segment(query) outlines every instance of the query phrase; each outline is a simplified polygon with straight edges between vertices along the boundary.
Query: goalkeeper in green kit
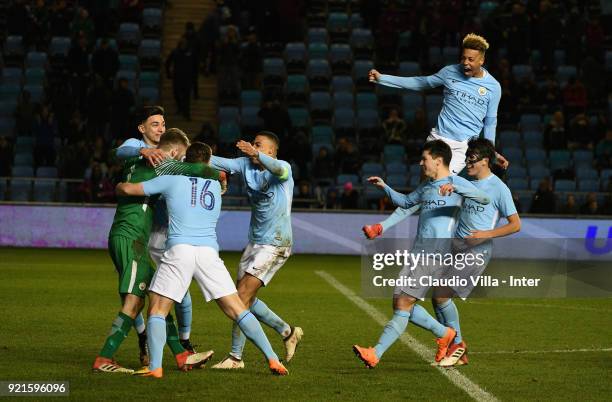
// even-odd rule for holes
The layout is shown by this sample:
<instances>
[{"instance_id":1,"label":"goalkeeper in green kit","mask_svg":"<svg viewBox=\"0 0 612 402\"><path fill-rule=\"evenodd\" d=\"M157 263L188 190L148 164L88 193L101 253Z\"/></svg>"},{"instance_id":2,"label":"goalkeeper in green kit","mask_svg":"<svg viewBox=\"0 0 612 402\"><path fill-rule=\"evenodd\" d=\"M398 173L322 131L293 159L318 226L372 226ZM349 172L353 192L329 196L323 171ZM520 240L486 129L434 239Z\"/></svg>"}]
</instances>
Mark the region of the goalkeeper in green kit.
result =
<instances>
[{"instance_id":1,"label":"goalkeeper in green kit","mask_svg":"<svg viewBox=\"0 0 612 402\"><path fill-rule=\"evenodd\" d=\"M132 327L134 319L144 307L144 300L153 272L147 246L153 222L153 207L158 197L119 197L117 208L109 236L109 253L119 275L119 290L122 300L122 308L113 322L111 331L93 365L93 371L98 372L133 373L133 370L122 367L112 358ZM184 163L180 161L184 156L189 143L188 137L180 129L170 128L160 139L158 147L165 155L165 159L153 168L144 158L133 158L125 162L123 182L142 182L161 175L182 175L206 178L224 181L217 170L200 163ZM178 368L185 371L205 363L212 356L212 352L198 353L187 351L180 345L177 329L172 318L167 320L168 344L176 358Z\"/></svg>"}]
</instances>

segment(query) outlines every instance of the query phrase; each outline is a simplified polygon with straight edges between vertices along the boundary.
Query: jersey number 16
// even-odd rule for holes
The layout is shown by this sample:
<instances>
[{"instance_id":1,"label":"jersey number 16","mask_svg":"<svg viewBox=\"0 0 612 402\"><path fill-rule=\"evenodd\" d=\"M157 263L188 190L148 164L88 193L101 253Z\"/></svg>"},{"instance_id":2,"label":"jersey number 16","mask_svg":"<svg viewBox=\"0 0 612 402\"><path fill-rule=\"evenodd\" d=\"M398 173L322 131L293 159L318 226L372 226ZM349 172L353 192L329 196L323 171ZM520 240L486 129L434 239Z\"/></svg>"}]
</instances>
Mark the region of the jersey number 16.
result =
<instances>
[{"instance_id":1,"label":"jersey number 16","mask_svg":"<svg viewBox=\"0 0 612 402\"><path fill-rule=\"evenodd\" d=\"M206 180L203 187L199 198L200 204L203 208L207 210L211 210L214 208L215 202L214 194L210 191L208 189L211 183L211 180ZM189 178L192 184L191 197L191 207L196 207L197 190L197 186L198 178Z\"/></svg>"}]
</instances>

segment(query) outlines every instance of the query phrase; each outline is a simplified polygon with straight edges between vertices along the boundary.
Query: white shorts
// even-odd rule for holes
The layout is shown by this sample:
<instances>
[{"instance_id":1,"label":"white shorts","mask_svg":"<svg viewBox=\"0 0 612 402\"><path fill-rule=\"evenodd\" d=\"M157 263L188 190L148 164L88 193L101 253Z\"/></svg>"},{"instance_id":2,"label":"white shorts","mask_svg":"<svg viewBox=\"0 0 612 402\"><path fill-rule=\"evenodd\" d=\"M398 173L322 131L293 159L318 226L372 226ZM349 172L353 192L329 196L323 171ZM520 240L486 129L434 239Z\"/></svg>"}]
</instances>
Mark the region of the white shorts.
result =
<instances>
[{"instance_id":1,"label":"white shorts","mask_svg":"<svg viewBox=\"0 0 612 402\"><path fill-rule=\"evenodd\" d=\"M282 267L291 254L291 247L279 247L271 245L262 245L249 243L243 253L239 265L237 279L239 280L247 273L261 280L266 287L278 270Z\"/></svg>"},{"instance_id":2,"label":"white shorts","mask_svg":"<svg viewBox=\"0 0 612 402\"><path fill-rule=\"evenodd\" d=\"M437 132L436 128L432 128L430 134L427 138L427 141L438 140L442 140L451 147L452 153L452 158L449 167L450 175L457 175L463 170L466 165L465 161L466 157L466 153L468 148L468 141L456 141L442 136Z\"/></svg>"},{"instance_id":3,"label":"white shorts","mask_svg":"<svg viewBox=\"0 0 612 402\"><path fill-rule=\"evenodd\" d=\"M166 247L167 233L167 227L159 230L155 230L151 232L148 244L149 254L154 263L156 267L159 267L161 263L161 259Z\"/></svg>"},{"instance_id":4,"label":"white shorts","mask_svg":"<svg viewBox=\"0 0 612 402\"><path fill-rule=\"evenodd\" d=\"M178 303L182 301L193 278L197 282L207 302L213 300L236 293L237 291L233 281L223 262L219 257L218 251L211 247L180 244L172 247L163 254L160 265L153 276L149 290L173 300Z\"/></svg>"}]
</instances>

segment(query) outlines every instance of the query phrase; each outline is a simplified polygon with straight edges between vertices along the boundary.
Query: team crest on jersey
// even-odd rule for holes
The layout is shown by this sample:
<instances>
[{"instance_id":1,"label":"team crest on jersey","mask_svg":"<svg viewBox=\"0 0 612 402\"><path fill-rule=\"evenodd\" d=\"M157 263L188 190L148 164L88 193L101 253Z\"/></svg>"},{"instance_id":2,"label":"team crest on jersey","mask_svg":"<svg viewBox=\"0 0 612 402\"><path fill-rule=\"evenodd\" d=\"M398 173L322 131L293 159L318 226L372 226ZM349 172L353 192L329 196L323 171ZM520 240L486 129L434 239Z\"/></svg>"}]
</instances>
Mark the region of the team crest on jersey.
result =
<instances>
[{"instance_id":1,"label":"team crest on jersey","mask_svg":"<svg viewBox=\"0 0 612 402\"><path fill-rule=\"evenodd\" d=\"M144 291L146 288L146 284L143 282L142 281L139 285L139 289L142 291Z\"/></svg>"},{"instance_id":2,"label":"team crest on jersey","mask_svg":"<svg viewBox=\"0 0 612 402\"><path fill-rule=\"evenodd\" d=\"M486 88L483 87L479 87L478 90L479 95L484 96L487 92Z\"/></svg>"}]
</instances>

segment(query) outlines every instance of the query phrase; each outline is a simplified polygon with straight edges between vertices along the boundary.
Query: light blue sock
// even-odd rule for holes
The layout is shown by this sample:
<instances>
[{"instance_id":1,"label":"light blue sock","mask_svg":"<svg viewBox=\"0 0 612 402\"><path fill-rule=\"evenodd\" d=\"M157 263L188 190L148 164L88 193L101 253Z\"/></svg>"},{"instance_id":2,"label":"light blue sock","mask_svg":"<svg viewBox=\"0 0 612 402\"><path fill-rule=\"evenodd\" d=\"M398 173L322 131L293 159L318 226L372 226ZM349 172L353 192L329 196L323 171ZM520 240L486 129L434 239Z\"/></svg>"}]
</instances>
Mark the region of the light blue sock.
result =
<instances>
[{"instance_id":1,"label":"light blue sock","mask_svg":"<svg viewBox=\"0 0 612 402\"><path fill-rule=\"evenodd\" d=\"M241 330L238 324L234 321L232 328L232 345L230 354L237 359L241 359L245 345L246 341L246 337Z\"/></svg>"},{"instance_id":2,"label":"light blue sock","mask_svg":"<svg viewBox=\"0 0 612 402\"><path fill-rule=\"evenodd\" d=\"M456 332L454 343L459 344L462 340L459 321L459 317L458 310L452 299L450 299L445 302L436 306L436 314L440 313L443 317L446 326L453 328Z\"/></svg>"},{"instance_id":3,"label":"light blue sock","mask_svg":"<svg viewBox=\"0 0 612 402\"><path fill-rule=\"evenodd\" d=\"M236 322L246 337L254 343L263 353L268 360L279 360L278 357L273 350L270 343L265 334L259 322L249 310L245 310L237 317Z\"/></svg>"},{"instance_id":4,"label":"light blue sock","mask_svg":"<svg viewBox=\"0 0 612 402\"><path fill-rule=\"evenodd\" d=\"M268 307L264 302L259 299L255 298L250 310L255 316L259 321L276 330L281 336L286 337L290 335L291 329L289 325L285 322Z\"/></svg>"},{"instance_id":5,"label":"light blue sock","mask_svg":"<svg viewBox=\"0 0 612 402\"><path fill-rule=\"evenodd\" d=\"M437 337L435 338L440 338L444 336L446 332L446 327L439 322L431 316L427 310L419 304L415 304L411 313L410 317L410 321L418 326L431 332Z\"/></svg>"},{"instance_id":6,"label":"light blue sock","mask_svg":"<svg viewBox=\"0 0 612 402\"><path fill-rule=\"evenodd\" d=\"M447 326L448 326L444 317L437 303L432 298L432 304L437 321L441 323L442 325Z\"/></svg>"},{"instance_id":7,"label":"light blue sock","mask_svg":"<svg viewBox=\"0 0 612 402\"><path fill-rule=\"evenodd\" d=\"M147 334L147 341L149 349L150 359L149 369L153 370L162 366L163 350L166 340L166 318L160 315L153 315L148 317Z\"/></svg>"},{"instance_id":8,"label":"light blue sock","mask_svg":"<svg viewBox=\"0 0 612 402\"><path fill-rule=\"evenodd\" d=\"M145 332L146 328L144 319L142 313L140 313L135 317L133 325L135 329L139 335Z\"/></svg>"},{"instance_id":9,"label":"light blue sock","mask_svg":"<svg viewBox=\"0 0 612 402\"><path fill-rule=\"evenodd\" d=\"M181 303L175 304L175 308L176 318L178 324L179 338L182 340L190 338L190 334L192 321L192 299L188 290Z\"/></svg>"},{"instance_id":10,"label":"light blue sock","mask_svg":"<svg viewBox=\"0 0 612 402\"><path fill-rule=\"evenodd\" d=\"M376 355L380 359L385 352L403 333L406 329L410 318L410 312L401 310L395 310L392 318L386 325L375 348Z\"/></svg>"}]
</instances>

